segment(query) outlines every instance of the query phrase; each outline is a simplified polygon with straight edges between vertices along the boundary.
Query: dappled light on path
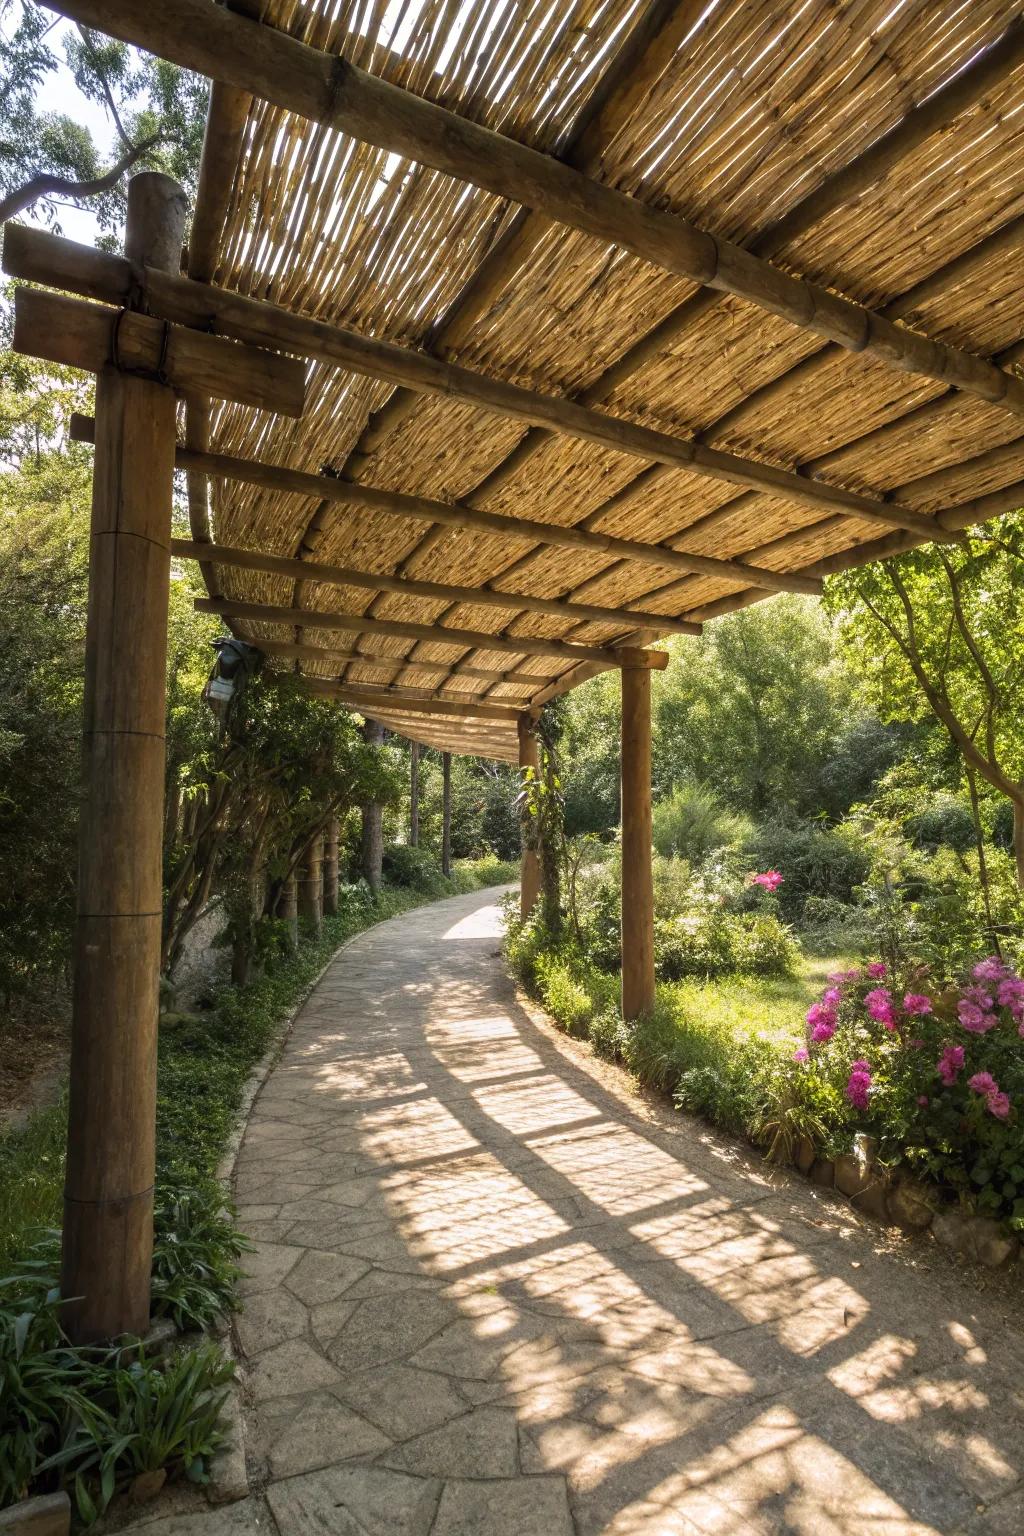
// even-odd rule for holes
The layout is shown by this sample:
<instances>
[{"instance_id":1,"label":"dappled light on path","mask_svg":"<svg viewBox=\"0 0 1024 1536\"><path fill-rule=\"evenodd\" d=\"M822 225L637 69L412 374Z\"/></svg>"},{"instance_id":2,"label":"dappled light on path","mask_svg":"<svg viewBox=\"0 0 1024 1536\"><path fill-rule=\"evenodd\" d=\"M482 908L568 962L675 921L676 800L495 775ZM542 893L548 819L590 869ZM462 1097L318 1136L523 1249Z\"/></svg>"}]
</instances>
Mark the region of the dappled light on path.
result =
<instances>
[{"instance_id":1,"label":"dappled light on path","mask_svg":"<svg viewBox=\"0 0 1024 1536\"><path fill-rule=\"evenodd\" d=\"M500 967L498 909L479 895L439 904L367 932L342 951L301 1013L281 1062L259 1098L238 1165L243 1223L257 1243L238 1332L251 1362L256 1445L269 1473L268 1500L282 1530L398 1530L405 1536L771 1536L1010 1536L1024 1528L1021 1342L964 1279L935 1275L876 1249L874 1237L793 1179L778 1178L685 1119L643 1104L622 1079L521 1006Z\"/></svg>"}]
</instances>

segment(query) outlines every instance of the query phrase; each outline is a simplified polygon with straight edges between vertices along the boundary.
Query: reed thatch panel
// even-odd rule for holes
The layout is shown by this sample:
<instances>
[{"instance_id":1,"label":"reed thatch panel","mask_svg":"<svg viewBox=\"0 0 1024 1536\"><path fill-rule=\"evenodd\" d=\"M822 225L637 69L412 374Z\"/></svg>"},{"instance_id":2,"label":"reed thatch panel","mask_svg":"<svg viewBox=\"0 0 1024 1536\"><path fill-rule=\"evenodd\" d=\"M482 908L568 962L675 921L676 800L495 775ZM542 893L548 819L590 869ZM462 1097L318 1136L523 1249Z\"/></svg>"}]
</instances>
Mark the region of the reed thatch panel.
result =
<instances>
[{"instance_id":1,"label":"reed thatch panel","mask_svg":"<svg viewBox=\"0 0 1024 1536\"><path fill-rule=\"evenodd\" d=\"M703 296L695 284L565 226L539 221L531 244L464 328L457 360L486 374L557 396L592 389L599 409L851 488L874 498L888 494L928 513L1024 478L1022 421L1001 407L840 349L740 298ZM700 7L668 65L596 153L596 179L743 243L754 241L998 39L1019 8L996 0L911 0L900 6L815 0L722 0ZM413 399L366 455L358 447L368 420L392 399L391 386L316 362L309 367L308 409L299 423L226 404L213 413L214 448L314 472L326 467L367 484L720 558L754 558L770 570L790 571L879 537L879 525L534 429L443 396ZM226 195L218 282L410 347L429 344L432 330L518 215L514 204L256 100L250 111L236 175ZM897 158L854 197L778 245L776 263L874 306L895 301L905 322L983 355L1002 354L1024 331L1024 259L1013 228L1024 217L1022 67ZM642 7L640 0L580 0L564 7L510 0L483 7L271 0L266 20L451 109L542 149L558 152ZM430 528L423 520L215 482L211 508L216 539L294 557L315 533L316 559L363 570L681 616L730 595L746 602L744 580L673 573L590 550L565 550L496 532ZM629 635L632 624L582 622L506 608L302 582L301 606L435 625L437 642L373 636L373 649L397 662L294 661L313 675L437 690L445 678L415 663L450 663L459 696L526 700L529 686L460 675L459 667L558 678L569 662L451 644L443 627L604 643ZM225 596L288 606L298 589L282 578L220 567ZM396 711L393 727L438 745L482 740L457 718L414 721ZM663 321L658 349L607 389L595 382ZM358 636L305 630L302 641L356 651ZM284 624L239 626L247 635L293 636ZM511 754L513 733L490 722L487 735ZM488 480L512 454L515 470Z\"/></svg>"}]
</instances>

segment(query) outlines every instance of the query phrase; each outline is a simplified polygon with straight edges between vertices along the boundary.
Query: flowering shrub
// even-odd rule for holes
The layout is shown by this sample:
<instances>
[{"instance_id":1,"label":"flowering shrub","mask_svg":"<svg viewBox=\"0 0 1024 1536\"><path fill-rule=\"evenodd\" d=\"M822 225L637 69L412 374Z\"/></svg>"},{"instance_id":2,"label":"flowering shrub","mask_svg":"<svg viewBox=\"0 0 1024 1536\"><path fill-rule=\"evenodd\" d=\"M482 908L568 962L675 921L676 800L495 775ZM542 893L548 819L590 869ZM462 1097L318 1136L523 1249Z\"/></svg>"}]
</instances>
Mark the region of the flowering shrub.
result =
<instances>
[{"instance_id":1,"label":"flowering shrub","mask_svg":"<svg viewBox=\"0 0 1024 1536\"><path fill-rule=\"evenodd\" d=\"M891 970L882 961L833 975L822 997L807 1011L805 1043L793 1053L794 1094L802 1103L813 1106L826 1130L830 1151L847 1150L853 1131L865 1130L878 1137L883 1158L912 1162L924 1173L975 1197L980 1208L1024 1225L1024 980L998 956L976 962L969 976L953 987L930 988L927 968L915 965Z\"/></svg>"}]
</instances>

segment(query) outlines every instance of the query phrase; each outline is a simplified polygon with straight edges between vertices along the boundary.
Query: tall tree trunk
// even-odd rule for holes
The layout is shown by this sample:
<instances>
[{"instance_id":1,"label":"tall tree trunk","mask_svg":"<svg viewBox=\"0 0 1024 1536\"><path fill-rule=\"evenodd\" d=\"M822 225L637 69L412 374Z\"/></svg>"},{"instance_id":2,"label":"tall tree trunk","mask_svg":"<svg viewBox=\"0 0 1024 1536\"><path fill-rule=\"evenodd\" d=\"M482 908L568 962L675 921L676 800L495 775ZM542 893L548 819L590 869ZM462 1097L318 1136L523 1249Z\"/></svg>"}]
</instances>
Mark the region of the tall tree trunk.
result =
<instances>
[{"instance_id":1,"label":"tall tree trunk","mask_svg":"<svg viewBox=\"0 0 1024 1536\"><path fill-rule=\"evenodd\" d=\"M443 805L441 863L442 873L445 878L450 877L451 871L451 753L445 752L442 759L443 771Z\"/></svg>"},{"instance_id":2,"label":"tall tree trunk","mask_svg":"<svg viewBox=\"0 0 1024 1536\"><path fill-rule=\"evenodd\" d=\"M1013 849L1016 867L1018 887L1024 891L1024 799L1013 799Z\"/></svg>"},{"instance_id":3,"label":"tall tree trunk","mask_svg":"<svg viewBox=\"0 0 1024 1536\"><path fill-rule=\"evenodd\" d=\"M375 896L380 888L382 879L383 838L382 807L379 801L369 801L362 806L361 854L361 873ZM376 721L366 720L363 729L364 739L368 744L378 748L382 745L384 737L384 727Z\"/></svg>"},{"instance_id":4,"label":"tall tree trunk","mask_svg":"<svg viewBox=\"0 0 1024 1536\"><path fill-rule=\"evenodd\" d=\"M411 847L417 847L419 843L419 770L420 746L418 742L412 741L410 748L410 821L409 842Z\"/></svg>"},{"instance_id":5,"label":"tall tree trunk","mask_svg":"<svg viewBox=\"0 0 1024 1536\"><path fill-rule=\"evenodd\" d=\"M991 892L989 876L975 772L969 764L964 764L969 790L976 846L979 862L979 876L983 899L988 933L996 953L1001 953L998 936L993 919L991 905Z\"/></svg>"}]
</instances>

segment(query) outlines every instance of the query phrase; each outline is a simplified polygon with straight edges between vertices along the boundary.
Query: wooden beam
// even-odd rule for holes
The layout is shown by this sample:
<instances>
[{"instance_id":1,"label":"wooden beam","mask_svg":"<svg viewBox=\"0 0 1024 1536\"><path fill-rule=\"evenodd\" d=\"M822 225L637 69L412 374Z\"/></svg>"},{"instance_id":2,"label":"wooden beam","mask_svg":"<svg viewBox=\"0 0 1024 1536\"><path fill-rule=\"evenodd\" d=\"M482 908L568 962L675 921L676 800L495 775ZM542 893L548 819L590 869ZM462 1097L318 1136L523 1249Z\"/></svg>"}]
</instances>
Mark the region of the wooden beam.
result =
<instances>
[{"instance_id":1,"label":"wooden beam","mask_svg":"<svg viewBox=\"0 0 1024 1536\"><path fill-rule=\"evenodd\" d=\"M601 154L636 110L639 103L667 67L681 41L699 18L703 6L702 0L653 0L630 28L558 153L559 160L591 175L599 169ZM522 208L490 249L427 340L427 351L442 358L457 349L552 225L551 219L531 208ZM370 418L346 464L346 473L375 452L413 408L418 396L407 388L401 388Z\"/></svg>"},{"instance_id":2,"label":"wooden beam","mask_svg":"<svg viewBox=\"0 0 1024 1536\"><path fill-rule=\"evenodd\" d=\"M117 311L35 289L17 288L15 295L14 351L98 373L103 367L114 367L131 374L148 376L178 391L204 394L295 417L302 415L306 372L300 362L222 338L203 334L130 310Z\"/></svg>"},{"instance_id":3,"label":"wooden beam","mask_svg":"<svg viewBox=\"0 0 1024 1536\"><path fill-rule=\"evenodd\" d=\"M343 614L236 601L231 599L195 599L197 611L256 622L417 639L428 643L506 652L518 655L550 655L571 661L590 660L613 666L628 662L661 671L667 664L667 653L587 646L532 636L518 636L513 639L490 635L486 632L387 620L371 620L359 615Z\"/></svg>"},{"instance_id":4,"label":"wooden beam","mask_svg":"<svg viewBox=\"0 0 1024 1536\"><path fill-rule=\"evenodd\" d=\"M395 345L289 312L268 303L148 270L134 269L122 259L19 224L5 227L4 271L117 303L119 294L140 290L152 312L172 321L198 326L245 342L297 352L428 393L440 394L616 451L771 495L881 523L921 531L921 516L908 509L823 481L814 481L769 463L749 459L633 423L559 397L544 395ZM762 573L761 578L782 591L780 573Z\"/></svg>"},{"instance_id":5,"label":"wooden beam","mask_svg":"<svg viewBox=\"0 0 1024 1536\"><path fill-rule=\"evenodd\" d=\"M627 1022L651 1013L655 1002L654 919L652 861L651 737L651 678L647 671L626 667L621 670L622 700L621 729L621 926L622 1016Z\"/></svg>"},{"instance_id":6,"label":"wooden beam","mask_svg":"<svg viewBox=\"0 0 1024 1536\"><path fill-rule=\"evenodd\" d=\"M374 716L377 710L397 709L404 712L470 720L515 722L520 711L515 707L483 704L434 698L423 698L395 689L372 689L353 684L341 685L329 681L304 678L303 682L310 692L322 697L333 699Z\"/></svg>"},{"instance_id":7,"label":"wooden beam","mask_svg":"<svg viewBox=\"0 0 1024 1536\"><path fill-rule=\"evenodd\" d=\"M230 12L210 0L169 0L157 7L148 0L45 0L50 9L193 70L259 96L284 109L518 203L675 274L741 298L854 352L864 351L895 368L928 377L1024 415L1024 383L968 352L896 326L862 305L784 271L727 240L716 237L680 217L643 204L526 145L518 143L274 29ZM1019 49L1024 41L1019 26L1013 30L1012 46Z\"/></svg>"},{"instance_id":8,"label":"wooden beam","mask_svg":"<svg viewBox=\"0 0 1024 1536\"><path fill-rule=\"evenodd\" d=\"M1019 27L1011 27L1006 34L921 104L911 109L891 130L809 192L782 217L755 236L748 247L758 256L771 257L794 239L812 229L827 214L878 181L906 155L978 101L1020 62L1024 37ZM721 301L715 290L703 287L689 295L574 397L581 405L598 406L628 378L676 344L680 336ZM552 436L549 430L532 427L516 446L477 486L462 497L470 506L510 481ZM908 298L922 301L936 283L954 282L961 268L1015 238L1008 225L916 286L911 295L884 308L889 319L898 319ZM660 465L647 469L591 514L587 522L598 520L614 506L624 504L645 491L667 471ZM818 474L841 455L842 449L814 461ZM704 441L723 427L723 417L697 435ZM1007 368L1017 359L1003 354L990 360ZM782 376L793 382L806 365L799 364ZM746 402L735 408L737 417Z\"/></svg>"},{"instance_id":9,"label":"wooden beam","mask_svg":"<svg viewBox=\"0 0 1024 1536\"><path fill-rule=\"evenodd\" d=\"M511 670L505 671L460 666L453 674L451 664L417 660L384 652L325 647L304 643L260 639L251 643L268 656L322 663L347 663L395 671L418 670L445 676L464 677L498 684L517 685L532 689L551 680L551 674L535 674Z\"/></svg>"},{"instance_id":10,"label":"wooden beam","mask_svg":"<svg viewBox=\"0 0 1024 1536\"><path fill-rule=\"evenodd\" d=\"M262 552L221 545L212 546L180 538L172 541L172 554L182 558L208 560L219 565L265 572L322 584L358 588L474 606L487 606L507 610L545 614L580 623L602 623L625 627L642 622L647 627L656 627L666 634L696 634L701 631L694 624L665 616L608 607L559 601L517 592L460 586L385 575L266 554Z\"/></svg>"},{"instance_id":11,"label":"wooden beam","mask_svg":"<svg viewBox=\"0 0 1024 1536\"><path fill-rule=\"evenodd\" d=\"M765 573L742 562L725 561L670 549L666 546L618 538L597 531L527 519L411 495L222 454L203 453L180 447L175 458L179 468L199 470L213 477L238 480L270 490L368 508L375 512L558 547L590 550L674 571L760 584L770 591L795 591L816 596L821 589L808 578L781 573ZM915 518L915 530L935 537L935 530L922 518Z\"/></svg>"},{"instance_id":12,"label":"wooden beam","mask_svg":"<svg viewBox=\"0 0 1024 1536\"><path fill-rule=\"evenodd\" d=\"M158 991L161 949L166 647L176 405L171 388L102 367L96 382L97 437L93 484L83 718L84 795L80 814L68 1139L61 1269L62 1325L77 1344L145 1334L149 1329L155 1136ZM147 172L128 183L127 238L162 259L169 249L179 259L187 207L183 191L166 176Z\"/></svg>"}]
</instances>

